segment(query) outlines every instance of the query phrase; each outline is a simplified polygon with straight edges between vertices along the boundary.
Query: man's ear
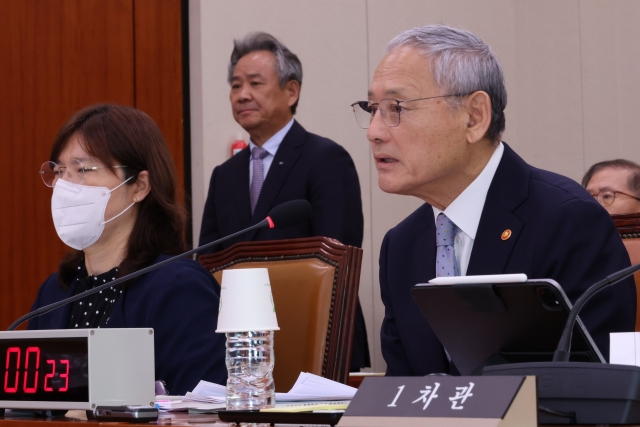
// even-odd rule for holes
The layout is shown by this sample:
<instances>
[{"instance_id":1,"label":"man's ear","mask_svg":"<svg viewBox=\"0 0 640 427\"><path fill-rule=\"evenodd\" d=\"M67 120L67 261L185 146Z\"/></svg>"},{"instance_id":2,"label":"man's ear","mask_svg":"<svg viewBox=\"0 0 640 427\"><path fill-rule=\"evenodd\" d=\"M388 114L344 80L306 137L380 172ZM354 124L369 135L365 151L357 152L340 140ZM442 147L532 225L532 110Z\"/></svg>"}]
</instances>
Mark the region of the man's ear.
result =
<instances>
[{"instance_id":1,"label":"man's ear","mask_svg":"<svg viewBox=\"0 0 640 427\"><path fill-rule=\"evenodd\" d=\"M297 102L299 98L300 92L300 85L298 81L294 80L290 80L286 85L284 89L289 99L288 102L289 107L293 106Z\"/></svg>"},{"instance_id":2,"label":"man's ear","mask_svg":"<svg viewBox=\"0 0 640 427\"><path fill-rule=\"evenodd\" d=\"M475 143L483 139L490 125L492 112L490 96L486 92L482 91L477 91L468 96L465 104L468 115L467 130L466 129L467 141L470 143Z\"/></svg>"},{"instance_id":3,"label":"man's ear","mask_svg":"<svg viewBox=\"0 0 640 427\"><path fill-rule=\"evenodd\" d=\"M135 189L133 196L135 202L141 202L150 192L151 188L148 171L140 171L138 175L136 182L133 184Z\"/></svg>"}]
</instances>

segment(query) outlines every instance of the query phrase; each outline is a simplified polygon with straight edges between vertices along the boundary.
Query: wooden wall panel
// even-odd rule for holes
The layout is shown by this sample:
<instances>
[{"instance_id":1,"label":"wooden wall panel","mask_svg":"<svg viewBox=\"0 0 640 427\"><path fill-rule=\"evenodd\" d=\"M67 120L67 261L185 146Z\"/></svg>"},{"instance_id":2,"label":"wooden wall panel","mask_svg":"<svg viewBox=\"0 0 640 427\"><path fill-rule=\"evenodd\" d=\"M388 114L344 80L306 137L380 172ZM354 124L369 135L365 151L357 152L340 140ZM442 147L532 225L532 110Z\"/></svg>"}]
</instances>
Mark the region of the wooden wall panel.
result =
<instances>
[{"instance_id":1,"label":"wooden wall panel","mask_svg":"<svg viewBox=\"0 0 640 427\"><path fill-rule=\"evenodd\" d=\"M131 0L68 0L56 1L36 0L18 1L5 0L0 3L0 125L4 136L0 142L6 167L5 184L0 186L0 202L3 206L0 227L2 242L0 246L0 327L4 328L18 316L28 310L42 281L55 270L60 259L67 249L59 240L52 225L50 209L51 190L44 186L37 172L40 166L48 158L52 141L63 122L75 111L89 104L108 101L123 104L134 104L133 19Z\"/></svg>"},{"instance_id":2,"label":"wooden wall panel","mask_svg":"<svg viewBox=\"0 0 640 427\"><path fill-rule=\"evenodd\" d=\"M178 171L179 189L184 187L183 117L183 108L181 36L181 0L134 0L135 58L135 106L149 114L159 125L170 149Z\"/></svg>"},{"instance_id":3,"label":"wooden wall panel","mask_svg":"<svg viewBox=\"0 0 640 427\"><path fill-rule=\"evenodd\" d=\"M3 208L0 223L0 327L5 328L20 315L28 311L43 280L57 269L57 264L68 248L59 241L52 223L50 208L51 190L43 185L37 172L48 156L55 134L72 113L85 106L96 103L111 103L136 106L148 112L160 126L174 154L182 183L182 90L180 46L180 1L94 0L0 0L0 128L2 132L0 147L5 165L5 179L0 188L0 202ZM177 35L176 43L170 42Z\"/></svg>"}]
</instances>

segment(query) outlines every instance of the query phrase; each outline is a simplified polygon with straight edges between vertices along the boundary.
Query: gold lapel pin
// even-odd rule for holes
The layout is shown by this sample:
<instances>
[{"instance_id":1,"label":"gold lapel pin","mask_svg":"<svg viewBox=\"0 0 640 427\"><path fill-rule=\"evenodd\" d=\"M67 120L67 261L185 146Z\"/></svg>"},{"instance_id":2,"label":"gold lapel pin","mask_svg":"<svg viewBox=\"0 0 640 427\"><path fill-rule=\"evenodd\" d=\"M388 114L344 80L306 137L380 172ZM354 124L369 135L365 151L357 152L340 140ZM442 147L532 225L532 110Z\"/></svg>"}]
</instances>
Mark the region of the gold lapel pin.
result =
<instances>
[{"instance_id":1,"label":"gold lapel pin","mask_svg":"<svg viewBox=\"0 0 640 427\"><path fill-rule=\"evenodd\" d=\"M503 241L509 239L511 237L512 233L510 229L506 229L506 230L502 232L501 237L501 238Z\"/></svg>"}]
</instances>

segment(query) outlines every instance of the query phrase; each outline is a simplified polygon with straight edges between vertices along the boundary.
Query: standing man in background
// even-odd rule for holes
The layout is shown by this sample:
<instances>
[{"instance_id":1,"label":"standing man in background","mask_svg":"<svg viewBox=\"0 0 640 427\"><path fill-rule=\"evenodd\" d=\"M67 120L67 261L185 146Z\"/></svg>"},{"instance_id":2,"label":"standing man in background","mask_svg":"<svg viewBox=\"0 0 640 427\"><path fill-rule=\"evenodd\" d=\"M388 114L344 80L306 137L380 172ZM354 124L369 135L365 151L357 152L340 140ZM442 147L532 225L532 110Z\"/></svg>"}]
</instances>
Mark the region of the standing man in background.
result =
<instances>
[{"instance_id":1,"label":"standing man in background","mask_svg":"<svg viewBox=\"0 0 640 427\"><path fill-rule=\"evenodd\" d=\"M620 214L640 212L640 165L628 160L622 159L616 159L597 163L591 166L585 175L582 180L582 184L593 197L611 214Z\"/></svg>"},{"instance_id":2,"label":"standing man in background","mask_svg":"<svg viewBox=\"0 0 640 427\"><path fill-rule=\"evenodd\" d=\"M354 163L346 150L335 142L308 132L293 118L298 104L302 79L302 66L297 56L275 38L267 33L257 32L235 41L229 66L228 79L231 86L230 99L234 118L250 135L249 146L216 168L212 174L203 216L199 245L205 244L260 222L273 207L290 200L307 199L314 211L310 222L286 229L261 229L228 241L210 251L216 252L241 241L290 239L317 236L334 238L347 245L361 247L363 236L363 216L359 182ZM370 365L366 330L361 308L358 302L354 336L351 370L355 371Z\"/></svg>"},{"instance_id":3,"label":"standing man in background","mask_svg":"<svg viewBox=\"0 0 640 427\"><path fill-rule=\"evenodd\" d=\"M630 265L629 258L610 216L583 188L571 179L530 166L500 139L505 126L506 89L501 65L489 47L477 36L467 31L440 25L431 25L405 31L389 42L385 56L376 69L367 100L354 103L353 108L359 124L366 129L378 172L378 185L385 192L418 197L426 203L385 234L380 253L380 285L385 314L381 330L381 347L387 366L387 375L404 376L457 371L448 358L445 350L411 296L411 287L440 276L524 273L530 278L549 278L557 280L573 303L592 284L610 274ZM609 332L629 332L634 330L636 310L635 282L631 278L601 292L584 306L580 317L603 355L608 359Z\"/></svg>"}]
</instances>

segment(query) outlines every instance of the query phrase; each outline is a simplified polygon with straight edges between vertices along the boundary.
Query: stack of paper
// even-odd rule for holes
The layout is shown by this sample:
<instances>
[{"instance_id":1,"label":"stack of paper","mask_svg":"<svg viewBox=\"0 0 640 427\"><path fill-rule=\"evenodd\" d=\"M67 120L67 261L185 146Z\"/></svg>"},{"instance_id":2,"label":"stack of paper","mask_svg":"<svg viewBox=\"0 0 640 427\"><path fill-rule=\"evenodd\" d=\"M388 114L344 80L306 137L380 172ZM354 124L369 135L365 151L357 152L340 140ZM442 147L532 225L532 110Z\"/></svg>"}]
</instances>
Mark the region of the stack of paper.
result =
<instances>
[{"instance_id":1,"label":"stack of paper","mask_svg":"<svg viewBox=\"0 0 640 427\"><path fill-rule=\"evenodd\" d=\"M302 372L289 393L276 393L276 402L326 401L329 405L329 401L347 401L352 399L357 389L313 374ZM156 396L156 406L163 411L213 412L219 409L224 409L226 401L226 387L221 385L201 380L192 392L187 392L185 396ZM341 405L348 402L340 402Z\"/></svg>"},{"instance_id":2,"label":"stack of paper","mask_svg":"<svg viewBox=\"0 0 640 427\"><path fill-rule=\"evenodd\" d=\"M155 406L161 411L167 411L171 410L172 403L182 402L182 396L156 395L155 400Z\"/></svg>"},{"instance_id":3,"label":"stack of paper","mask_svg":"<svg viewBox=\"0 0 640 427\"><path fill-rule=\"evenodd\" d=\"M294 385L288 393L276 393L276 402L297 401L319 401L342 400L348 400L352 399L358 389L324 378L313 374L302 372Z\"/></svg>"},{"instance_id":4,"label":"stack of paper","mask_svg":"<svg viewBox=\"0 0 640 427\"><path fill-rule=\"evenodd\" d=\"M156 406L160 411L169 412L193 412L197 413L208 412L216 412L217 410L226 408L226 402L218 403L208 403L186 400L170 400L170 401L158 399L156 401Z\"/></svg>"},{"instance_id":5,"label":"stack of paper","mask_svg":"<svg viewBox=\"0 0 640 427\"><path fill-rule=\"evenodd\" d=\"M203 402L216 403L226 402L226 387L218 384L205 381L200 381L192 392L187 392L185 396L186 399Z\"/></svg>"},{"instance_id":6,"label":"stack of paper","mask_svg":"<svg viewBox=\"0 0 640 427\"><path fill-rule=\"evenodd\" d=\"M351 401L349 400L333 400L329 401L300 401L280 403L276 403L275 408L261 409L261 412L314 412L318 411L329 412L344 412L347 408Z\"/></svg>"},{"instance_id":7,"label":"stack of paper","mask_svg":"<svg viewBox=\"0 0 640 427\"><path fill-rule=\"evenodd\" d=\"M192 392L187 392L184 397L178 397L158 396L156 400L156 406L163 411L174 412L178 411L201 412L214 412L219 409L225 409L226 405L226 387L221 385L204 381L201 381Z\"/></svg>"}]
</instances>

